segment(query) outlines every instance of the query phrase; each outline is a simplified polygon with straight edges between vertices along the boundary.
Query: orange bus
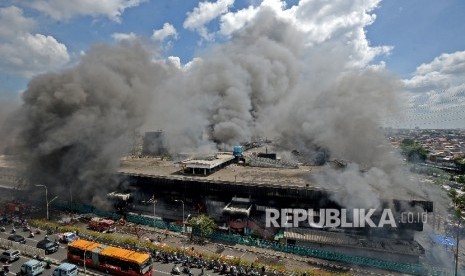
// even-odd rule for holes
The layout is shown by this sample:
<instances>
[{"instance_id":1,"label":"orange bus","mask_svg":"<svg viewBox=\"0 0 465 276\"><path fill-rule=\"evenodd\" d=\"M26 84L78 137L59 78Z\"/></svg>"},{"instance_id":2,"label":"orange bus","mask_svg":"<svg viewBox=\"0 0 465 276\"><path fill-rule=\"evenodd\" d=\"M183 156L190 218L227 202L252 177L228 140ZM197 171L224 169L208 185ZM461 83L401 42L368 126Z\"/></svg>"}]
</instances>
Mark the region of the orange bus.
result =
<instances>
[{"instance_id":1,"label":"orange bus","mask_svg":"<svg viewBox=\"0 0 465 276\"><path fill-rule=\"evenodd\" d=\"M151 256L147 253L143 253L102 244L86 240L79 239L67 245L67 255L68 261L82 265L85 263L86 267L97 269L113 275L130 276L151 276L152 272L152 261Z\"/></svg>"}]
</instances>

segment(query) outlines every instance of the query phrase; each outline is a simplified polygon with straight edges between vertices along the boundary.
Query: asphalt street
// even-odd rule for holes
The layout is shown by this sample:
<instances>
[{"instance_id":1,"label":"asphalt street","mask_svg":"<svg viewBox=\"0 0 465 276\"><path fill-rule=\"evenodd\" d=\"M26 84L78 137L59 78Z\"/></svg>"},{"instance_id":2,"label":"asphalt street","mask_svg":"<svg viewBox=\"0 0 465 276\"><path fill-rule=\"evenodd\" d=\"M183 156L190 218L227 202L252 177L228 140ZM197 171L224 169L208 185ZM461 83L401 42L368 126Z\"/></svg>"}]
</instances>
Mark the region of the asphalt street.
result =
<instances>
[{"instance_id":1,"label":"asphalt street","mask_svg":"<svg viewBox=\"0 0 465 276\"><path fill-rule=\"evenodd\" d=\"M17 228L16 233L26 238L26 245L36 247L37 243L45 238L45 233L43 230L40 234L36 234L33 238L29 238L29 232L25 232L22 228ZM170 275L174 264L170 263L166 264L157 262L154 262L153 271L152 276L163 275ZM61 263L66 262L66 244L61 243L58 251L54 253L46 255L47 258L53 259ZM25 256L21 256L19 260L11 263L9 274L12 275L16 275L20 270L21 265L31 258ZM7 239L11 234L12 225L7 226L3 226L6 228L6 232L0 232L0 238ZM44 270L46 271L42 274L47 276L52 275L53 271L56 267L54 264L50 269ZM202 270L194 268L191 270L194 275L199 275ZM53 241L59 237L55 234L51 235L48 235L48 239ZM220 275L211 271L205 270L205 275ZM87 270L94 274L103 275L107 275L91 269ZM83 275L82 271L80 274ZM3 249L0 251L3 252Z\"/></svg>"}]
</instances>

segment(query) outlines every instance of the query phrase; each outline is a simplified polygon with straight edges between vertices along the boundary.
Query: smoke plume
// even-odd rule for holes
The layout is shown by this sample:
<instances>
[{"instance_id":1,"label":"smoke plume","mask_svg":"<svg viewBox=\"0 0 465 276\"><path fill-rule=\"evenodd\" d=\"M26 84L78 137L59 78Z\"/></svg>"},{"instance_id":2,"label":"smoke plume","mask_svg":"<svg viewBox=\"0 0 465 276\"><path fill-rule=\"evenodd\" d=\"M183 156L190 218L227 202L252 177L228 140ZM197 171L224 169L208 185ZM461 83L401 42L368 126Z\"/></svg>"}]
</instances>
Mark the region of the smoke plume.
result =
<instances>
[{"instance_id":1,"label":"smoke plume","mask_svg":"<svg viewBox=\"0 0 465 276\"><path fill-rule=\"evenodd\" d=\"M330 156L354 162L342 174L329 168L313 179L318 186L341 190L348 194L357 194L349 202L345 196L334 198L344 206L362 202L363 207L377 205L376 197L418 196L416 188L409 183L401 169L400 158L390 153L391 149L385 141L379 122L385 115L396 111L399 104L399 81L381 68L372 69L355 60L344 41L306 39L307 34L290 20L279 16L275 9L264 6L256 13L255 17L240 29L233 32L229 42L212 46L184 67L174 58L154 62L141 45L96 46L85 55L77 67L58 73L51 73L33 78L23 96L24 103L18 116L20 131L17 142L27 167L25 171L32 184L45 184L64 190L80 190L80 196L95 196L95 190L108 190L115 181L110 177L118 166L118 158L129 150L133 132L140 127L145 130L163 129L166 140L166 145L170 153L189 152L207 152L232 148L235 144L261 137L273 138L282 150L296 150L306 156L309 162L324 161ZM368 172L360 174L360 167Z\"/></svg>"},{"instance_id":2,"label":"smoke plume","mask_svg":"<svg viewBox=\"0 0 465 276\"><path fill-rule=\"evenodd\" d=\"M173 153L181 151L212 151L216 149L231 149L233 145L260 137L272 137L282 150L297 150L311 163L323 163L328 157L345 159L355 163L343 173L326 168L325 173L312 179L318 186L343 191L336 200L346 207L358 203L356 208L379 206L378 197L419 197L415 185L410 183L402 169L399 156L392 154L393 149L387 143L380 125L383 117L398 110L400 82L386 71L355 66L344 46L333 41L326 43L310 44L305 39L305 34L291 22L278 16L274 10L265 7L258 12L255 18L234 34L229 42L214 46L185 67L173 68L169 78L162 85L163 95L158 95L149 117L146 129L164 129L169 150ZM360 173L361 168L370 170L366 173ZM346 193L358 195L354 197L347 197ZM352 179L347 184L346 177Z\"/></svg>"},{"instance_id":3,"label":"smoke plume","mask_svg":"<svg viewBox=\"0 0 465 276\"><path fill-rule=\"evenodd\" d=\"M23 101L16 124L19 129L17 148L26 167L23 173L32 185L46 185L56 193L69 190L74 197L100 202L100 197L117 184L116 180L112 177L119 164L119 157L129 150L133 133L144 121L147 109L158 80L164 76L164 69L159 65L152 63L149 55L141 45L123 44L111 47L102 45L94 46L82 59L78 66L58 73L51 73L38 76L31 80L26 91L22 95Z\"/></svg>"}]
</instances>

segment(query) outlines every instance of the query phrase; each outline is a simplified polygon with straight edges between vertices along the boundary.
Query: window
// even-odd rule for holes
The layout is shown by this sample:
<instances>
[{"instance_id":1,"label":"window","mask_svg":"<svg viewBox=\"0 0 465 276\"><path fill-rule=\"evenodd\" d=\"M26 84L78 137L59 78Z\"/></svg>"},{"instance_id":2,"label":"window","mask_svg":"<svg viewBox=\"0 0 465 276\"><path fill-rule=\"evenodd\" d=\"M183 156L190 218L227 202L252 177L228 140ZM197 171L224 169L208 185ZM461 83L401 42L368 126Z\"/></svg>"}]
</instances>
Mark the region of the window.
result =
<instances>
[{"instance_id":1,"label":"window","mask_svg":"<svg viewBox=\"0 0 465 276\"><path fill-rule=\"evenodd\" d=\"M142 264L141 264L140 268L141 267L140 271L143 275L144 274L150 270L151 268L151 259L148 259L147 261Z\"/></svg>"},{"instance_id":2,"label":"window","mask_svg":"<svg viewBox=\"0 0 465 276\"><path fill-rule=\"evenodd\" d=\"M84 251L80 249L72 247L68 247L68 252L72 255L79 256L82 260L84 257Z\"/></svg>"}]
</instances>

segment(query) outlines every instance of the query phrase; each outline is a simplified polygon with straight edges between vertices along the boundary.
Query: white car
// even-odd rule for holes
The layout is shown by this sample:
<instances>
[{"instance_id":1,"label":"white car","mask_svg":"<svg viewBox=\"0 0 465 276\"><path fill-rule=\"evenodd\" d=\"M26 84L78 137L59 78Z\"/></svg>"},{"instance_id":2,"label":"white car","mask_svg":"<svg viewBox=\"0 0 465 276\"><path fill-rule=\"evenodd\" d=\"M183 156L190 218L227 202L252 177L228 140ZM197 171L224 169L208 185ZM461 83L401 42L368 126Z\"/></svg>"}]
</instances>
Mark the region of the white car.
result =
<instances>
[{"instance_id":1,"label":"white car","mask_svg":"<svg viewBox=\"0 0 465 276\"><path fill-rule=\"evenodd\" d=\"M67 243L73 242L74 241L80 238L74 233L72 232L66 232L60 235L60 242Z\"/></svg>"},{"instance_id":2,"label":"white car","mask_svg":"<svg viewBox=\"0 0 465 276\"><path fill-rule=\"evenodd\" d=\"M19 250L15 250L11 249L3 252L0 258L2 261L7 262L5 261L12 262L13 262L19 259L20 257L20 252Z\"/></svg>"}]
</instances>

